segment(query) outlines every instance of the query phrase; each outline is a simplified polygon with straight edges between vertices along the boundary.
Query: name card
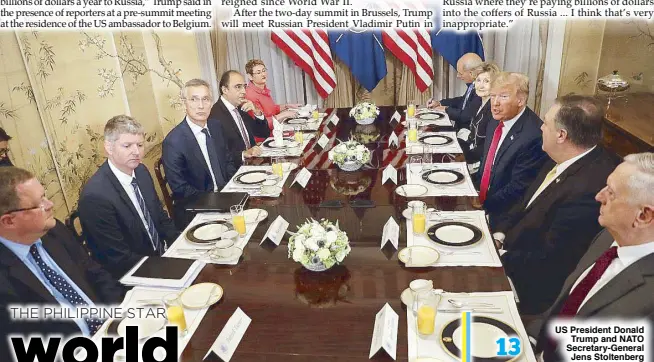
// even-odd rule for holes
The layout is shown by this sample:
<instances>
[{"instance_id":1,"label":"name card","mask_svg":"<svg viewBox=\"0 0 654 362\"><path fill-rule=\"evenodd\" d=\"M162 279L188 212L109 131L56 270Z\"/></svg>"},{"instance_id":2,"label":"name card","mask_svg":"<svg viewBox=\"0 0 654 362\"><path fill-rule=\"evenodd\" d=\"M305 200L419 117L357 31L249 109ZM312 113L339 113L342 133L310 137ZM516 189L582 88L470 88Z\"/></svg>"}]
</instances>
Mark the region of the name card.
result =
<instances>
[{"instance_id":1,"label":"name card","mask_svg":"<svg viewBox=\"0 0 654 362\"><path fill-rule=\"evenodd\" d=\"M462 140L464 141L468 141L471 131L465 128L461 128L457 133L457 137Z\"/></svg>"},{"instance_id":2,"label":"name card","mask_svg":"<svg viewBox=\"0 0 654 362\"><path fill-rule=\"evenodd\" d=\"M317 144L321 149L325 149L326 146L329 142L329 138L324 134L323 133L317 142Z\"/></svg>"},{"instance_id":3,"label":"name card","mask_svg":"<svg viewBox=\"0 0 654 362\"><path fill-rule=\"evenodd\" d=\"M384 170L382 176L382 184L384 184L389 180L393 181L393 183L397 185L397 171L390 163Z\"/></svg>"},{"instance_id":4,"label":"name card","mask_svg":"<svg viewBox=\"0 0 654 362\"><path fill-rule=\"evenodd\" d=\"M222 360L228 362L233 355L244 334L251 322L251 318L246 315L240 308L237 308L233 315L229 319L211 347L203 359L206 359L212 352Z\"/></svg>"},{"instance_id":5,"label":"name card","mask_svg":"<svg viewBox=\"0 0 654 362\"><path fill-rule=\"evenodd\" d=\"M399 147L399 139L396 133L393 131L389 137L388 141L389 145L389 147L394 145L397 147Z\"/></svg>"},{"instance_id":6,"label":"name card","mask_svg":"<svg viewBox=\"0 0 654 362\"><path fill-rule=\"evenodd\" d=\"M396 122L398 122L399 123L401 116L397 111L395 111L389 122L391 123Z\"/></svg>"},{"instance_id":7,"label":"name card","mask_svg":"<svg viewBox=\"0 0 654 362\"><path fill-rule=\"evenodd\" d=\"M383 231L381 245L380 250L386 244L389 240L393 246L398 250L399 238L399 233L400 229L399 224L395 221L392 215L384 226Z\"/></svg>"},{"instance_id":8,"label":"name card","mask_svg":"<svg viewBox=\"0 0 654 362\"><path fill-rule=\"evenodd\" d=\"M280 214L274 221L270 226L260 244L261 245L264 241L269 240L273 242L274 244L279 245L289 225L289 224Z\"/></svg>"},{"instance_id":9,"label":"name card","mask_svg":"<svg viewBox=\"0 0 654 362\"><path fill-rule=\"evenodd\" d=\"M339 119L336 115L332 115L330 118L328 123L334 123L332 124L337 125L339 121Z\"/></svg>"},{"instance_id":10,"label":"name card","mask_svg":"<svg viewBox=\"0 0 654 362\"><path fill-rule=\"evenodd\" d=\"M291 186L296 183L302 187L303 188L305 188L308 182L312 175L310 171L309 171L305 168L304 168L298 172L296 176L294 181L292 182Z\"/></svg>"},{"instance_id":11,"label":"name card","mask_svg":"<svg viewBox=\"0 0 654 362\"><path fill-rule=\"evenodd\" d=\"M371 346L369 358L370 359L381 349L385 350L391 358L392 357L395 361L396 357L397 334L399 317L397 313L386 303L382 309L376 315L374 329Z\"/></svg>"}]
</instances>

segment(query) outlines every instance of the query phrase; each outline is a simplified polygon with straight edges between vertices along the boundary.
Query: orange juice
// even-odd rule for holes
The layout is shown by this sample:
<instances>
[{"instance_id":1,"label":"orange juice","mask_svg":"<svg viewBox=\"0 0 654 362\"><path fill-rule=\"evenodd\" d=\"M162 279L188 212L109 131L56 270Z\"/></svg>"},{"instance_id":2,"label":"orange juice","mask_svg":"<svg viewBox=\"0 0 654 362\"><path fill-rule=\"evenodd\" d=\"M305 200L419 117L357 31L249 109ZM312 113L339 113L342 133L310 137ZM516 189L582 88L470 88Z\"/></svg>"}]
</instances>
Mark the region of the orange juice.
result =
<instances>
[{"instance_id":1,"label":"orange juice","mask_svg":"<svg viewBox=\"0 0 654 362\"><path fill-rule=\"evenodd\" d=\"M274 163L272 166L272 170L274 174L280 177L283 177L283 171L282 164L280 163Z\"/></svg>"},{"instance_id":2,"label":"orange juice","mask_svg":"<svg viewBox=\"0 0 654 362\"><path fill-rule=\"evenodd\" d=\"M407 116L411 118L413 118L415 114L415 105L411 104L410 103L407 107Z\"/></svg>"},{"instance_id":3,"label":"orange juice","mask_svg":"<svg viewBox=\"0 0 654 362\"><path fill-rule=\"evenodd\" d=\"M237 216L234 216L232 221L235 229L239 234L240 236L245 235L246 231L246 228L245 217L241 215Z\"/></svg>"},{"instance_id":4,"label":"orange juice","mask_svg":"<svg viewBox=\"0 0 654 362\"><path fill-rule=\"evenodd\" d=\"M419 333L425 335L430 335L434 333L435 315L435 311L433 307L426 305L424 305L418 308L417 319L418 329Z\"/></svg>"},{"instance_id":5,"label":"orange juice","mask_svg":"<svg viewBox=\"0 0 654 362\"><path fill-rule=\"evenodd\" d=\"M182 331L186 330L187 327L183 308L180 306L169 306L167 309L167 315L169 323L178 326L179 330Z\"/></svg>"},{"instance_id":6,"label":"orange juice","mask_svg":"<svg viewBox=\"0 0 654 362\"><path fill-rule=\"evenodd\" d=\"M408 138L410 142L416 142L417 140L417 129L409 129L408 132Z\"/></svg>"},{"instance_id":7,"label":"orange juice","mask_svg":"<svg viewBox=\"0 0 654 362\"><path fill-rule=\"evenodd\" d=\"M296 142L297 142L301 145L303 142L303 133L298 131L296 131L294 135L294 138Z\"/></svg>"},{"instance_id":8,"label":"orange juice","mask_svg":"<svg viewBox=\"0 0 654 362\"><path fill-rule=\"evenodd\" d=\"M317 109L312 111L312 117L314 120L318 120L319 118L319 113Z\"/></svg>"},{"instance_id":9,"label":"orange juice","mask_svg":"<svg viewBox=\"0 0 654 362\"><path fill-rule=\"evenodd\" d=\"M424 214L415 214L412 216L413 232L417 234L421 234L425 232L425 228L426 218Z\"/></svg>"}]
</instances>

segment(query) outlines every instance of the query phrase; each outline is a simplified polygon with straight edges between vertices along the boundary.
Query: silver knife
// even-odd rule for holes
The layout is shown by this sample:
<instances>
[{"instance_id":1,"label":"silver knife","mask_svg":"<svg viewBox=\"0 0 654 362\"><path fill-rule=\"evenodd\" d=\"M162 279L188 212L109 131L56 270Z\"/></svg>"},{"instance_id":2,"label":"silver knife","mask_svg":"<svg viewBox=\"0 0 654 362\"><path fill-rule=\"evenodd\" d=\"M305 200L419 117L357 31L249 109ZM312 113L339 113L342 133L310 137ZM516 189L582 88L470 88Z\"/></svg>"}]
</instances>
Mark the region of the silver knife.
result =
<instances>
[{"instance_id":1,"label":"silver knife","mask_svg":"<svg viewBox=\"0 0 654 362\"><path fill-rule=\"evenodd\" d=\"M467 311L469 311L477 313L503 313L503 309L501 308L483 308L461 309L454 309L441 308L437 309L438 312L449 313L459 313Z\"/></svg>"}]
</instances>

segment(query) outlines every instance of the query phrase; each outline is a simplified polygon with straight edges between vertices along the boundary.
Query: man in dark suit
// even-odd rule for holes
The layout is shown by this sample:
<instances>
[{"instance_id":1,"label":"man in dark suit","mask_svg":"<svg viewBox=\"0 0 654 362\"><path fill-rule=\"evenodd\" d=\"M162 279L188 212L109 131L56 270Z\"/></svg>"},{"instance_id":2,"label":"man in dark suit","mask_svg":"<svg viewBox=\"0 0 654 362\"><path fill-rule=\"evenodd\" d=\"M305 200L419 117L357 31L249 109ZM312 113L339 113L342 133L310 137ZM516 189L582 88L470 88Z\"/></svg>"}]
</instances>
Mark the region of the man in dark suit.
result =
<instances>
[{"instance_id":1,"label":"man in dark suit","mask_svg":"<svg viewBox=\"0 0 654 362\"><path fill-rule=\"evenodd\" d=\"M261 156L261 149L256 145L255 138L267 138L271 133L262 111L256 108L253 103L245 98L247 84L243 76L238 71L230 70L221 75L219 86L221 95L218 101L213 105L209 118L218 120L222 126L224 139L235 163L240 167L244 158ZM252 112L256 117L251 116L248 112Z\"/></svg>"},{"instance_id":2,"label":"man in dark suit","mask_svg":"<svg viewBox=\"0 0 654 362\"><path fill-rule=\"evenodd\" d=\"M595 201L595 194L604 187L606 179L618 164L617 160L600 146L604 108L600 102L592 97L575 95L563 97L556 102L545 115L542 127L543 149L549 156L539 175L531 185L522 200L513 207L509 213L502 215L494 230L504 234L504 243L501 257L506 273L512 280L520 300L521 313L533 314L542 313L552 304L568 275L572 272L594 237L601 229L597 219L600 205Z\"/></svg>"},{"instance_id":3,"label":"man in dark suit","mask_svg":"<svg viewBox=\"0 0 654 362\"><path fill-rule=\"evenodd\" d=\"M601 204L599 218L599 224L607 229L599 234L570 276L566 280L558 296L551 308L538 319L529 325L528 332L537 342L535 351L538 356L542 351L544 361L569 361L563 355L565 349L564 345L551 342L555 335L548 333L548 325L558 318L573 318L571 322L582 321L590 318L620 320L635 319L642 323L644 319L654 322L654 231L654 181L654 153L642 153L628 156L607 179L606 187L597 194L597 199ZM651 346L653 342L651 334L646 345Z\"/></svg>"},{"instance_id":4,"label":"man in dark suit","mask_svg":"<svg viewBox=\"0 0 654 362\"><path fill-rule=\"evenodd\" d=\"M57 334L70 335L78 334L93 335L102 322L96 319L27 321L13 319L7 307L11 305L20 306L51 305L69 308L116 304L122 300L125 291L110 274L88 256L83 247L66 227L53 216L53 204L45 195L45 189L29 171L14 167L1 167L0 172L0 323L3 327L0 336L0 354L4 360L13 360L13 348L8 346L6 336L14 334L27 337L30 333L45 336Z\"/></svg>"},{"instance_id":5,"label":"man in dark suit","mask_svg":"<svg viewBox=\"0 0 654 362\"><path fill-rule=\"evenodd\" d=\"M237 169L225 142L222 128L217 120L209 119L209 115L212 99L210 88L208 83L200 79L192 79L186 83L182 91L182 97L185 107L186 115L183 121L170 131L163 141L162 152L162 159L167 180L172 190L175 212L175 219L178 226L182 225L185 218L184 207L185 199L203 192L215 192L220 191L236 172Z\"/></svg>"},{"instance_id":6,"label":"man in dark suit","mask_svg":"<svg viewBox=\"0 0 654 362\"><path fill-rule=\"evenodd\" d=\"M467 87L466 92L461 96L452 98L442 99L441 102L430 100L427 106L430 108L446 112L451 120L455 122L455 126L457 129L469 127L470 121L476 113L481 105L481 98L475 93L474 82L476 75L473 71L482 64L482 59L475 53L466 53L458 59L456 66L457 72L457 78L466 83Z\"/></svg>"},{"instance_id":7,"label":"man in dark suit","mask_svg":"<svg viewBox=\"0 0 654 362\"><path fill-rule=\"evenodd\" d=\"M494 228L497 217L506 212L524 196L527 188L535 179L547 157L542 148L542 135L540 129L542 122L536 114L526 106L529 92L529 80L525 75L518 73L511 73L503 72L498 75L494 81L490 93L491 111L494 119L489 120L487 127L484 151L481 161L481 167L476 180L479 187L479 198L490 219L491 228Z\"/></svg>"},{"instance_id":8,"label":"man in dark suit","mask_svg":"<svg viewBox=\"0 0 654 362\"><path fill-rule=\"evenodd\" d=\"M179 234L172 221L164 210L155 190L152 178L148 170L141 162L144 151L144 128L130 116L120 115L114 117L107 122L104 132L105 142L105 150L109 158L90 179L84 187L79 200L80 219L90 248L95 258L117 278L121 277L145 256L160 255L175 241Z\"/></svg>"},{"instance_id":9,"label":"man in dark suit","mask_svg":"<svg viewBox=\"0 0 654 362\"><path fill-rule=\"evenodd\" d=\"M9 157L9 140L11 140L11 136L8 135L4 129L0 127L0 167L5 166L14 166Z\"/></svg>"}]
</instances>

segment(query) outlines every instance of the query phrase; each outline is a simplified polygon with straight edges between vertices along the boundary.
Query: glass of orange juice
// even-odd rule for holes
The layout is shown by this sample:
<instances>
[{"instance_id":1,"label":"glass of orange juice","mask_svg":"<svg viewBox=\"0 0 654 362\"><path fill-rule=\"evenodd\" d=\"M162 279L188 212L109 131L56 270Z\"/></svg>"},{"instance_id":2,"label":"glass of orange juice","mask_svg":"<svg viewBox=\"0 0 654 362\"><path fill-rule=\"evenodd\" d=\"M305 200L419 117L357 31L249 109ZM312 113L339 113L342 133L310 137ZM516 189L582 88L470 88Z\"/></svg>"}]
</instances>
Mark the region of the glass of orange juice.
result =
<instances>
[{"instance_id":1,"label":"glass of orange juice","mask_svg":"<svg viewBox=\"0 0 654 362\"><path fill-rule=\"evenodd\" d=\"M283 168L284 158L282 157L276 157L272 159L272 170L273 174L277 176L281 179L283 178L284 172Z\"/></svg>"},{"instance_id":2,"label":"glass of orange juice","mask_svg":"<svg viewBox=\"0 0 654 362\"><path fill-rule=\"evenodd\" d=\"M187 334L187 326L183 306L179 298L179 294L175 293L171 293L165 295L162 300L166 309L166 313L168 321L171 325L177 326L181 337Z\"/></svg>"},{"instance_id":3,"label":"glass of orange juice","mask_svg":"<svg viewBox=\"0 0 654 362\"><path fill-rule=\"evenodd\" d=\"M410 118L414 118L415 114L416 107L414 102L413 101L409 101L407 105L407 116Z\"/></svg>"},{"instance_id":4,"label":"glass of orange juice","mask_svg":"<svg viewBox=\"0 0 654 362\"><path fill-rule=\"evenodd\" d=\"M299 145L300 146L302 145L304 140L303 133L303 128L301 125L295 130L294 135L294 139Z\"/></svg>"},{"instance_id":5,"label":"glass of orange juice","mask_svg":"<svg viewBox=\"0 0 654 362\"><path fill-rule=\"evenodd\" d=\"M232 219L232 223L236 231L239 235L241 237L245 236L246 232L246 226L244 214L243 205L234 205L230 207Z\"/></svg>"},{"instance_id":6,"label":"glass of orange juice","mask_svg":"<svg viewBox=\"0 0 654 362\"><path fill-rule=\"evenodd\" d=\"M416 235L420 235L425 233L426 226L427 212L426 203L417 200L412 202L412 217L413 233Z\"/></svg>"},{"instance_id":7,"label":"glass of orange juice","mask_svg":"<svg viewBox=\"0 0 654 362\"><path fill-rule=\"evenodd\" d=\"M434 333L436 311L440 300L440 296L433 293L431 288L428 290L423 290L417 293L416 297L417 303L417 318L418 332L422 335L430 335Z\"/></svg>"},{"instance_id":8,"label":"glass of orange juice","mask_svg":"<svg viewBox=\"0 0 654 362\"><path fill-rule=\"evenodd\" d=\"M318 110L317 108L312 111L312 119L313 117L314 121L317 121L319 119L320 115Z\"/></svg>"},{"instance_id":9,"label":"glass of orange juice","mask_svg":"<svg viewBox=\"0 0 654 362\"><path fill-rule=\"evenodd\" d=\"M409 128L408 129L408 141L411 142L417 142L418 130L418 124L416 120L414 119L410 119L409 121L408 119L408 124Z\"/></svg>"}]
</instances>

